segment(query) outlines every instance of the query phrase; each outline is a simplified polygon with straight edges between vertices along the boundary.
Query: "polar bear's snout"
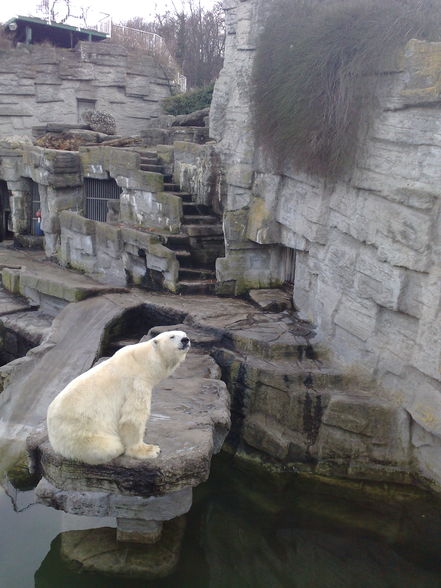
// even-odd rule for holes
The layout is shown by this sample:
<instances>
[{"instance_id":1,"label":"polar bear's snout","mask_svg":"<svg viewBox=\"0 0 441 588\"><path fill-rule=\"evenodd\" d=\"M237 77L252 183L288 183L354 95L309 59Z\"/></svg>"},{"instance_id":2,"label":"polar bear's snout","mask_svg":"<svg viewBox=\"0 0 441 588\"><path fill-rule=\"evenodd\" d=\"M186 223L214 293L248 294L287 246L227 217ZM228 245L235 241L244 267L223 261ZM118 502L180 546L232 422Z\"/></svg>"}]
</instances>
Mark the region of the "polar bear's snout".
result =
<instances>
[{"instance_id":1,"label":"polar bear's snout","mask_svg":"<svg viewBox=\"0 0 441 588\"><path fill-rule=\"evenodd\" d=\"M189 338L185 336L186 337L182 337L181 342L181 349L185 349L189 348L191 344L190 345L190 340Z\"/></svg>"}]
</instances>

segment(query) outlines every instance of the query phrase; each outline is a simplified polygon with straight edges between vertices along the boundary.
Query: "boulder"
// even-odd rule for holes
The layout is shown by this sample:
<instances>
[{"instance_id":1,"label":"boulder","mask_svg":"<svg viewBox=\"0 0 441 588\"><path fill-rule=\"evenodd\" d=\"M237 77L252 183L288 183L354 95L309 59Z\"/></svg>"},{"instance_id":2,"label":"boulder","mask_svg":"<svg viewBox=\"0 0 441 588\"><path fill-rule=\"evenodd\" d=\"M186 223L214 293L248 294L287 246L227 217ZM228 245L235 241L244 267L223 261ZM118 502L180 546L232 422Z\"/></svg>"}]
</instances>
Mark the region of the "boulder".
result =
<instances>
[{"instance_id":1,"label":"boulder","mask_svg":"<svg viewBox=\"0 0 441 588\"><path fill-rule=\"evenodd\" d=\"M209 114L209 107L203 109L195 111L189 114L177 115L173 121L172 126L187 126L204 127L206 118Z\"/></svg>"}]
</instances>

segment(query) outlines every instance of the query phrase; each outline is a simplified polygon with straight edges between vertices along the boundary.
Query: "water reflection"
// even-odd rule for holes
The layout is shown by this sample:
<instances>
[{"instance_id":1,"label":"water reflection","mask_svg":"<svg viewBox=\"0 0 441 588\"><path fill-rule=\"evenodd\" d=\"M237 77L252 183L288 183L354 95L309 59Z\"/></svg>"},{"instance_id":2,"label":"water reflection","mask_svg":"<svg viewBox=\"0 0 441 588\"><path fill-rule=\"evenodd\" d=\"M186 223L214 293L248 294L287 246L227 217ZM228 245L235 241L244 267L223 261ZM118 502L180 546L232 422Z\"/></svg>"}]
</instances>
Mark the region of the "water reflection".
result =
<instances>
[{"instance_id":1,"label":"water reflection","mask_svg":"<svg viewBox=\"0 0 441 588\"><path fill-rule=\"evenodd\" d=\"M115 528L104 527L99 529L75 530L63 532L56 539L51 547L51 552L55 552L57 557L63 561L66 569L76 572L91 572L126 578L140 578L150 580L169 576L176 568L179 558L185 525L185 517L180 517L164 523L162 535L158 542L152 545L124 543L117 541ZM46 585L45 578L53 576L52 559L49 555L42 564L36 575L36 586Z\"/></svg>"},{"instance_id":2,"label":"water reflection","mask_svg":"<svg viewBox=\"0 0 441 588\"><path fill-rule=\"evenodd\" d=\"M215 461L211 480L196 490L194 506L188 516L181 554L174 572L165 578L152 580L117 577L93 572L84 573L78 561L78 551L90 545L91 531L84 534L57 535L35 568L35 586L39 588L114 588L138 588L151 586L157 588L369 588L441 588L441 504L434 496L418 495L406 488L372 487L361 492L359 487L285 477L271 477L239 469L223 455ZM111 538L114 529L97 533L98 545L109 560L108 572L116 560L111 549L120 549ZM20 535L22 522L16 517L33 516L35 529L44 528L45 521L61 514L38 506L38 515L16 514L15 528ZM47 534L38 531L40 537L21 537L30 552L33 543L37 552L47 540ZM147 557L154 546L140 546L135 549L140 559ZM33 580L28 577L28 583L22 581L3 586L9 588L33 586ZM174 566L173 553L169 549L167 556ZM8 559L3 559L2 568L10 564ZM179 532L176 528L171 535L178 537ZM124 565L120 565L118 573L124 570Z\"/></svg>"}]
</instances>

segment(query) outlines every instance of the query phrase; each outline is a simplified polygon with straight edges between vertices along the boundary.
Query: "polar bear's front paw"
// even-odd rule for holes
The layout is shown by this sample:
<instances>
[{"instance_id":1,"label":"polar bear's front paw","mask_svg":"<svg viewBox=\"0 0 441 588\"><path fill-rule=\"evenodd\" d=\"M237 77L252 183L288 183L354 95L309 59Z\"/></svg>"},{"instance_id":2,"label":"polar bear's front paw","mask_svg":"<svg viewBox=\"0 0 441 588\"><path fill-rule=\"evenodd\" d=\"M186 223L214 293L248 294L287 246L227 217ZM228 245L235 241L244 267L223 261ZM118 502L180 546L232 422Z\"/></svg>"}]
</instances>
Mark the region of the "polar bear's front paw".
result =
<instances>
[{"instance_id":1,"label":"polar bear's front paw","mask_svg":"<svg viewBox=\"0 0 441 588\"><path fill-rule=\"evenodd\" d=\"M126 450L125 454L129 457L140 459L155 458L159 455L160 451L160 447L156 445L152 445L143 443L141 443L131 447Z\"/></svg>"}]
</instances>

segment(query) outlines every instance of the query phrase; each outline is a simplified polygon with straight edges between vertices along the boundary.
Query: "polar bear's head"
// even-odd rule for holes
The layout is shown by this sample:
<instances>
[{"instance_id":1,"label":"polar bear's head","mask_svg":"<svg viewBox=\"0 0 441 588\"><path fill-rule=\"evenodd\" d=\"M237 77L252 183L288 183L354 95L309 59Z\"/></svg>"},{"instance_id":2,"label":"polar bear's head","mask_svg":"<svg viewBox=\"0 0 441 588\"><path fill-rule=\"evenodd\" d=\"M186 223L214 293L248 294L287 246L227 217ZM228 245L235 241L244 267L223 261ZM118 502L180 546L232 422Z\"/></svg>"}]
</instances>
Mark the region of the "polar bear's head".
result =
<instances>
[{"instance_id":1,"label":"polar bear's head","mask_svg":"<svg viewBox=\"0 0 441 588\"><path fill-rule=\"evenodd\" d=\"M185 332L181 331L167 331L158 335L150 341L162 366L166 371L169 374L180 365L185 358L191 346L190 341Z\"/></svg>"},{"instance_id":2,"label":"polar bear's head","mask_svg":"<svg viewBox=\"0 0 441 588\"><path fill-rule=\"evenodd\" d=\"M159 347L162 350L164 350L169 353L187 353L191 345L190 341L185 332L175 330L177 331L167 331L163 332L155 337L152 341L154 345Z\"/></svg>"}]
</instances>

